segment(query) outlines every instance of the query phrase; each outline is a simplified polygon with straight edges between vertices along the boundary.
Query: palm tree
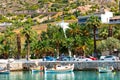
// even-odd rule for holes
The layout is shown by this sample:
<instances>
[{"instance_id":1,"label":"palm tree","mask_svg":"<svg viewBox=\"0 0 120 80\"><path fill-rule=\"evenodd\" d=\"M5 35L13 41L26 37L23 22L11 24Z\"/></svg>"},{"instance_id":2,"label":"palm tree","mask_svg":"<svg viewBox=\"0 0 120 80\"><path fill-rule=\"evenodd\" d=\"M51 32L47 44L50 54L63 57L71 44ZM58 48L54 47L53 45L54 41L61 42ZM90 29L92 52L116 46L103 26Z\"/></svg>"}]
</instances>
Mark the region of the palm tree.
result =
<instances>
[{"instance_id":1,"label":"palm tree","mask_svg":"<svg viewBox=\"0 0 120 80\"><path fill-rule=\"evenodd\" d=\"M8 58L10 54L10 51L14 50L15 52L15 43L14 45L15 41L15 34L16 33L12 32L13 28L9 27L8 26L4 32L4 37L2 42L3 44L3 53L5 56L4 57Z\"/></svg>"},{"instance_id":2,"label":"palm tree","mask_svg":"<svg viewBox=\"0 0 120 80\"><path fill-rule=\"evenodd\" d=\"M32 54L36 56L36 58L39 58L40 56L39 52L40 53L39 41L41 40L38 39L38 35L36 31L33 31L32 35L30 36L32 36L31 39L31 44L30 42L31 50ZM31 57L32 57L32 56L31 55Z\"/></svg>"},{"instance_id":3,"label":"palm tree","mask_svg":"<svg viewBox=\"0 0 120 80\"><path fill-rule=\"evenodd\" d=\"M25 25L24 23L24 27L22 31L20 32L25 36L26 40L25 40L27 47L27 60L29 60L30 50L30 43L31 43L34 36L34 32L36 31L32 30L31 25L26 23Z\"/></svg>"},{"instance_id":4,"label":"palm tree","mask_svg":"<svg viewBox=\"0 0 120 80\"><path fill-rule=\"evenodd\" d=\"M17 48L18 52L16 53L18 53L16 57L18 59L20 59L21 49L21 37L20 33L16 33L17 46ZM23 23L17 20L16 19L13 23L12 27L15 29L18 28L22 27Z\"/></svg>"},{"instance_id":5,"label":"palm tree","mask_svg":"<svg viewBox=\"0 0 120 80\"><path fill-rule=\"evenodd\" d=\"M47 40L48 42L48 39L51 44L51 48L52 46L57 52L57 56L59 57L60 52L60 48L62 43L64 39L64 34L62 28L58 27L60 26L51 25L53 26L49 25L46 32L42 32L41 37L42 41L45 40ZM49 45L50 45L50 44L49 43Z\"/></svg>"},{"instance_id":6,"label":"palm tree","mask_svg":"<svg viewBox=\"0 0 120 80\"><path fill-rule=\"evenodd\" d=\"M96 42L96 31L99 26L100 28L101 22L97 16L90 16L90 17L87 21L87 26L91 29L93 29L94 42L94 53L95 55L93 56L97 57Z\"/></svg>"},{"instance_id":7,"label":"palm tree","mask_svg":"<svg viewBox=\"0 0 120 80\"><path fill-rule=\"evenodd\" d=\"M21 39L20 34L17 34L17 48L18 50L17 59L20 59L21 49Z\"/></svg>"},{"instance_id":8,"label":"palm tree","mask_svg":"<svg viewBox=\"0 0 120 80\"><path fill-rule=\"evenodd\" d=\"M38 46L41 54L38 54L43 57L47 55L47 56L50 55L48 56L53 55L54 55L54 49L55 48L51 47L51 43L49 39L47 40L45 40L39 41L38 45L39 44Z\"/></svg>"},{"instance_id":9,"label":"palm tree","mask_svg":"<svg viewBox=\"0 0 120 80\"><path fill-rule=\"evenodd\" d=\"M73 23L68 26L72 29L67 30L67 34L68 38L72 38L73 40L73 42L71 42L72 46L71 49L72 47L73 52L75 52L75 54L81 55L85 55L85 52L87 54L91 52L90 49L88 53L88 47L90 46L86 45L91 43L89 43L91 39L89 29L85 27L87 26L82 26L82 25L75 23Z\"/></svg>"}]
</instances>

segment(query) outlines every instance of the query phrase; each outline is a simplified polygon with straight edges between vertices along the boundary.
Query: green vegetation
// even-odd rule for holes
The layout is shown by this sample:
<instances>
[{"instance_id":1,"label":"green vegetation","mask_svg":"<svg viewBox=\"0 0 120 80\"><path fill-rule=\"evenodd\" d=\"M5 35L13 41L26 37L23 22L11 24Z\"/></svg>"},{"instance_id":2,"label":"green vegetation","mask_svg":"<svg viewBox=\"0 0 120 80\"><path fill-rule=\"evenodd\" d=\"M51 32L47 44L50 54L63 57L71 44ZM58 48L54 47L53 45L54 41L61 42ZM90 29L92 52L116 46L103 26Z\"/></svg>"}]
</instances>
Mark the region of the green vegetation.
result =
<instances>
[{"instance_id":1,"label":"green vegetation","mask_svg":"<svg viewBox=\"0 0 120 80\"><path fill-rule=\"evenodd\" d=\"M12 57L15 58L19 58L18 55L23 58L27 56L27 60L29 60L30 56L28 55L31 55L31 58L40 58L46 55L49 55L56 56L56 57L62 53L65 53L67 56L69 52L68 51L69 49L72 53L72 57L74 55L81 55L81 56L85 55L89 55L95 52L96 50L96 53L100 53L103 51L109 50L111 55L114 49L116 49L120 50L119 42L120 38L120 33L119 35L120 30L118 26L114 24L113 37L108 37L108 29L107 29L109 25L102 25L98 19L97 17L93 16L91 16L88 20L86 25L82 25L77 23L71 23L69 26L70 28L66 30L65 35L63 31L63 30L60 26L51 24L49 24L47 30L42 32L41 34L37 34L37 32L33 30L31 26L34 24L29 20L24 23L16 22L13 26L9 27L1 34L0 39L0 49L1 57L4 58ZM23 28L20 32L19 34L21 35L20 37L25 39L23 39L17 38L18 34L18 33L13 32L13 28L14 29L18 26L23 26ZM96 43L95 40L95 29L99 28L100 33L98 34L100 39ZM16 48L20 48L20 50L18 49ZM93 32L93 33L90 32L94 31ZM101 24L101 27L98 26L100 26ZM93 37L94 34L94 39Z\"/></svg>"},{"instance_id":2,"label":"green vegetation","mask_svg":"<svg viewBox=\"0 0 120 80\"><path fill-rule=\"evenodd\" d=\"M111 37L107 37L109 36L108 29L109 25L103 24L99 21L98 17L92 16L90 17L85 25L82 25L77 23L73 23L69 24L70 29L66 29L65 34L64 33L63 29L59 26L58 25L50 24L48 25L46 31L42 31L39 35L36 30L35 32L33 29L36 24L41 23L46 23L59 21L64 20L76 20L78 16L90 14L95 12L100 12L102 8L108 8L111 10L109 11L114 11L114 15L119 15L119 11L117 3L119 1L114 2L114 3L103 1L103 3L100 3L96 1L94 2L89 1L91 0L74 0L70 2L70 0L35 0L32 2L28 0L24 1L20 0L15 0L16 6L15 3L13 7L12 2L13 4L12 0L11 0L11 4L9 4L3 1L3 3L4 3L8 4L0 7L1 12L4 12L0 16L0 23L5 22L10 22L14 25L8 27L3 31L0 34L0 57L3 58L13 57L14 58L23 58L27 57L28 61L30 57L33 58L40 58L46 55L53 55L56 57L62 53L64 53L68 55L70 50L72 52L72 56L75 55L82 55L80 56L96 53L96 56L98 56L97 52L98 53L108 50L110 51L110 54L112 54L113 50L116 49L120 50L120 46L118 45L120 40L120 30L119 25L112 25L113 33ZM86 5L92 5L87 11L81 12L85 9L79 11L79 7L85 8ZM15 33L15 29L20 29L20 32ZM99 38L97 41L95 40L97 35ZM98 33L95 32L98 30ZM19 7L14 7L17 6Z\"/></svg>"},{"instance_id":3,"label":"green vegetation","mask_svg":"<svg viewBox=\"0 0 120 80\"><path fill-rule=\"evenodd\" d=\"M87 15L93 13L99 12L103 10L101 9L107 9L114 12L114 15L119 15L119 9L118 0L113 1L115 2L104 0L101 1L101 2L93 0L94 1L86 0L25 0L27 1L23 0L18 0L12 1L14 0L9 0L9 3L3 0L1 0L1 3L3 3L4 5L1 4L0 10L1 13L4 14L4 18L0 18L0 22L14 22L14 20L25 21L28 19L28 16L32 16L31 17L36 19L33 20L38 21L35 23L39 23L43 22L45 23L49 22L53 22L57 20L58 22L64 15L64 19L67 20L73 20L77 19L78 16ZM49 16L50 16L50 18L49 20L44 19L46 17ZM24 16L19 16L18 14L23 15L27 15L23 17ZM79 7L82 7L83 10L80 10ZM41 12L43 12L46 14L41 14ZM89 5L91 7L89 7L85 5ZM52 14L53 12L57 12L53 14ZM42 21L40 20L43 19L45 20ZM38 20L37 17L38 17L40 18ZM9 19L7 18L12 17ZM61 12L61 14L58 13ZM42 17L39 16L44 16ZM55 16L57 17L54 17Z\"/></svg>"}]
</instances>

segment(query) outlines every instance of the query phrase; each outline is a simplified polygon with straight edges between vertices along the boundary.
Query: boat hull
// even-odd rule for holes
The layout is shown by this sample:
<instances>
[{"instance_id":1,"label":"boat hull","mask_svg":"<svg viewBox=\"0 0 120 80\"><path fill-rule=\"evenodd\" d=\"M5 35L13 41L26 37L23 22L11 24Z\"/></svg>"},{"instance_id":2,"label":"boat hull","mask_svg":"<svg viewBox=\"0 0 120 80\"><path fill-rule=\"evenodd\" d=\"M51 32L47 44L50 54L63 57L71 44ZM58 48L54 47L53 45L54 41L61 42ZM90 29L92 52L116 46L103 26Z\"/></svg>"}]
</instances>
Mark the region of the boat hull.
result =
<instances>
[{"instance_id":1,"label":"boat hull","mask_svg":"<svg viewBox=\"0 0 120 80\"><path fill-rule=\"evenodd\" d=\"M103 73L112 72L111 70L99 70L99 73Z\"/></svg>"},{"instance_id":2,"label":"boat hull","mask_svg":"<svg viewBox=\"0 0 120 80\"><path fill-rule=\"evenodd\" d=\"M48 68L44 67L44 72L59 73L72 72L74 68L74 64L70 66L63 66L56 68L50 69L46 69Z\"/></svg>"},{"instance_id":3,"label":"boat hull","mask_svg":"<svg viewBox=\"0 0 120 80\"><path fill-rule=\"evenodd\" d=\"M72 72L74 70L46 70L45 72L57 73L61 73L68 72Z\"/></svg>"},{"instance_id":4,"label":"boat hull","mask_svg":"<svg viewBox=\"0 0 120 80\"><path fill-rule=\"evenodd\" d=\"M44 70L34 70L33 68L32 72L40 72Z\"/></svg>"},{"instance_id":5,"label":"boat hull","mask_svg":"<svg viewBox=\"0 0 120 80\"><path fill-rule=\"evenodd\" d=\"M5 70L1 71L0 70L0 74L9 74L11 72L8 70L3 71Z\"/></svg>"},{"instance_id":6,"label":"boat hull","mask_svg":"<svg viewBox=\"0 0 120 80\"><path fill-rule=\"evenodd\" d=\"M103 68L105 67L99 67L98 69L99 73L103 73L112 72L113 71L113 67L111 70L109 67Z\"/></svg>"}]
</instances>

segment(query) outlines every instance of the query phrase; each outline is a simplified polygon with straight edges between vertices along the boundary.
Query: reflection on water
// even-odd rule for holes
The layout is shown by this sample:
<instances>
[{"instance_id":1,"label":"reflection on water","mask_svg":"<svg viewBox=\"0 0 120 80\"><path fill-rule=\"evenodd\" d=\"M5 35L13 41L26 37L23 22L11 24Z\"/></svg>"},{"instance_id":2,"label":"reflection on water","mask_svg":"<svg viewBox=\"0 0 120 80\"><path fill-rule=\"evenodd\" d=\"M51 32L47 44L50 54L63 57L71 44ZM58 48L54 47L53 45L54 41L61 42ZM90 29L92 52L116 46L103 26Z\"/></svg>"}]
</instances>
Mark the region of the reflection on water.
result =
<instances>
[{"instance_id":1,"label":"reflection on water","mask_svg":"<svg viewBox=\"0 0 120 80\"><path fill-rule=\"evenodd\" d=\"M32 73L32 77L33 76L36 78L40 77L39 80L74 80L74 72L60 73L46 73L40 72L38 73ZM37 80L39 79L35 79L33 80Z\"/></svg>"},{"instance_id":2,"label":"reflection on water","mask_svg":"<svg viewBox=\"0 0 120 80\"><path fill-rule=\"evenodd\" d=\"M93 71L78 71L74 72L75 76L75 80L119 80L118 76L120 76L120 73L119 75L120 72L119 72L115 73L117 72L109 73L100 73ZM117 75L116 76L116 74L117 74Z\"/></svg>"},{"instance_id":3,"label":"reflection on water","mask_svg":"<svg viewBox=\"0 0 120 80\"><path fill-rule=\"evenodd\" d=\"M12 72L9 74L0 74L0 80L120 80L120 72L108 73L98 73L95 71L78 71L63 73L46 73L46 74L42 72L33 73L30 71L25 71L23 72Z\"/></svg>"},{"instance_id":4,"label":"reflection on water","mask_svg":"<svg viewBox=\"0 0 120 80\"><path fill-rule=\"evenodd\" d=\"M95 71L76 71L74 72L75 76L75 80L97 80L96 74L97 75Z\"/></svg>"},{"instance_id":5,"label":"reflection on water","mask_svg":"<svg viewBox=\"0 0 120 80\"><path fill-rule=\"evenodd\" d=\"M52 77L52 80L74 80L74 72L68 72L66 73L47 73L46 72L45 77L46 75L45 80L50 80Z\"/></svg>"},{"instance_id":6,"label":"reflection on water","mask_svg":"<svg viewBox=\"0 0 120 80\"><path fill-rule=\"evenodd\" d=\"M111 72L109 73L98 73L98 80L114 80L114 78L116 74L116 72Z\"/></svg>"},{"instance_id":7,"label":"reflection on water","mask_svg":"<svg viewBox=\"0 0 120 80\"><path fill-rule=\"evenodd\" d=\"M9 80L9 75L7 74L0 74L0 80Z\"/></svg>"}]
</instances>

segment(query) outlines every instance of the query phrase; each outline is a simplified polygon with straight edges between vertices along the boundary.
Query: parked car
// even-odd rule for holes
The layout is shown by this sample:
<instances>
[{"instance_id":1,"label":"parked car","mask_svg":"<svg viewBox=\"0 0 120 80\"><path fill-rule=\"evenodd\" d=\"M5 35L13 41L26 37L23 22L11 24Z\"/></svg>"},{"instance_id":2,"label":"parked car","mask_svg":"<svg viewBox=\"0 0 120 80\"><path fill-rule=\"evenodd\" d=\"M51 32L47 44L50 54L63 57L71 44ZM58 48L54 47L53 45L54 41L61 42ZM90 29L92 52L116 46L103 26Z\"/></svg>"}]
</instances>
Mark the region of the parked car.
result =
<instances>
[{"instance_id":1,"label":"parked car","mask_svg":"<svg viewBox=\"0 0 120 80\"><path fill-rule=\"evenodd\" d=\"M79 61L94 61L92 59L88 58L83 58L79 59Z\"/></svg>"},{"instance_id":2,"label":"parked car","mask_svg":"<svg viewBox=\"0 0 120 80\"><path fill-rule=\"evenodd\" d=\"M93 60L97 60L98 59L92 56L91 56L86 57Z\"/></svg>"},{"instance_id":3,"label":"parked car","mask_svg":"<svg viewBox=\"0 0 120 80\"><path fill-rule=\"evenodd\" d=\"M94 61L92 59L84 57L85 56L80 56L76 58L71 59L73 60L71 61Z\"/></svg>"},{"instance_id":4,"label":"parked car","mask_svg":"<svg viewBox=\"0 0 120 80\"><path fill-rule=\"evenodd\" d=\"M65 57L62 57L58 60L63 61L71 61L71 57L67 56L63 56Z\"/></svg>"},{"instance_id":5,"label":"parked car","mask_svg":"<svg viewBox=\"0 0 120 80\"><path fill-rule=\"evenodd\" d=\"M44 61L56 61L56 58L50 56L46 56L45 58L44 56Z\"/></svg>"},{"instance_id":6,"label":"parked car","mask_svg":"<svg viewBox=\"0 0 120 80\"><path fill-rule=\"evenodd\" d=\"M109 56L102 56L101 55L100 60L104 60L115 61L119 60L119 57L111 55L107 55Z\"/></svg>"}]
</instances>

